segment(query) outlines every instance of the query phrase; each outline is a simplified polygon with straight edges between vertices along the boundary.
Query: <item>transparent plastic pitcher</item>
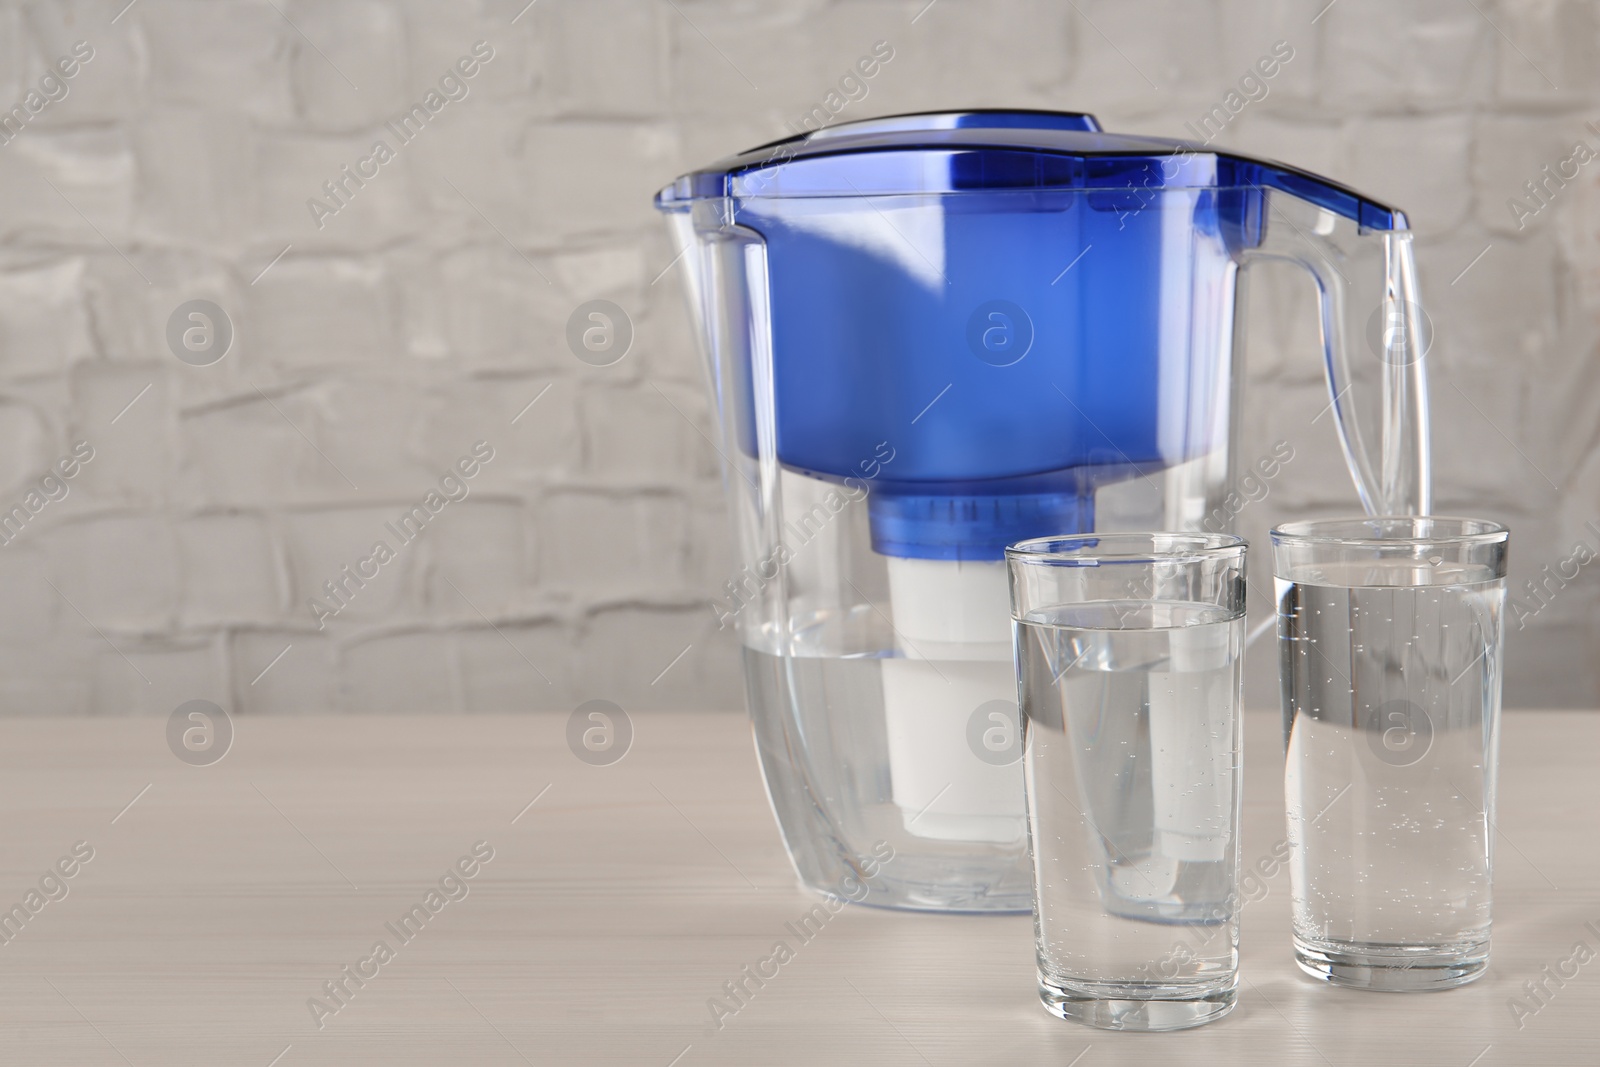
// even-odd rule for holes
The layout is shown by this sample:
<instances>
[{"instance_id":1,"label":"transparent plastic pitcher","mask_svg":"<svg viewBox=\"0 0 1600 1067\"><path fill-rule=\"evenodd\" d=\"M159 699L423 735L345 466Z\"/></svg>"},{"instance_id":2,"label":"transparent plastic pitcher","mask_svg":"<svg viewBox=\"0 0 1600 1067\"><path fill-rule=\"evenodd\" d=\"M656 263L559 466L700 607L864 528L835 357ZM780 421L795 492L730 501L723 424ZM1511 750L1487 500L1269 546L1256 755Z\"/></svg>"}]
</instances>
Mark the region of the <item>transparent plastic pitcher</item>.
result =
<instances>
[{"instance_id":1,"label":"transparent plastic pitcher","mask_svg":"<svg viewBox=\"0 0 1600 1067\"><path fill-rule=\"evenodd\" d=\"M1403 214L1302 171L1177 141L1106 134L1088 114L965 112L901 116L839 125L759 148L680 178L656 197L685 253L688 296L709 369L737 550L715 611L740 637L755 739L770 798L796 871L810 887L889 906L947 910L1028 910L1031 901L1004 547L1025 538L1106 530L1229 531L1242 266L1267 257L1303 265L1320 293L1322 352L1334 421L1362 504L1372 513L1427 512L1429 486L1425 382L1407 223ZM1158 783L1121 781L1116 792L1122 839L1154 871L1183 861L1159 855L1164 828L1205 819ZM1159 699L1125 743L1161 745Z\"/></svg>"}]
</instances>

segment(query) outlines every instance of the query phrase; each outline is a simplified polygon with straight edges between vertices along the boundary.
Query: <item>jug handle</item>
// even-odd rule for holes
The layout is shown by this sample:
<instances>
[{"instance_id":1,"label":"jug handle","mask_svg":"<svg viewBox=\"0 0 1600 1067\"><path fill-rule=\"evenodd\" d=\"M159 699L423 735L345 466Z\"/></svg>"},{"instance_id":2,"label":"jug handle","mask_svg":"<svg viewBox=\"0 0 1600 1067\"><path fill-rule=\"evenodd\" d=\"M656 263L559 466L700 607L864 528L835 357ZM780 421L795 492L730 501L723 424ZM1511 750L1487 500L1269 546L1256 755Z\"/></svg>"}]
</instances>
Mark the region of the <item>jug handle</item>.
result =
<instances>
[{"instance_id":1,"label":"jug handle","mask_svg":"<svg viewBox=\"0 0 1600 1067\"><path fill-rule=\"evenodd\" d=\"M1368 228L1323 206L1263 189L1265 204L1258 245L1243 252L1241 264L1264 259L1293 262L1312 275L1318 296L1322 359L1340 445L1363 507L1370 514L1428 514L1431 510L1431 464L1425 355L1431 338L1428 320L1418 300L1410 230ZM1356 413L1352 350L1365 343L1379 364L1380 409L1376 455Z\"/></svg>"}]
</instances>

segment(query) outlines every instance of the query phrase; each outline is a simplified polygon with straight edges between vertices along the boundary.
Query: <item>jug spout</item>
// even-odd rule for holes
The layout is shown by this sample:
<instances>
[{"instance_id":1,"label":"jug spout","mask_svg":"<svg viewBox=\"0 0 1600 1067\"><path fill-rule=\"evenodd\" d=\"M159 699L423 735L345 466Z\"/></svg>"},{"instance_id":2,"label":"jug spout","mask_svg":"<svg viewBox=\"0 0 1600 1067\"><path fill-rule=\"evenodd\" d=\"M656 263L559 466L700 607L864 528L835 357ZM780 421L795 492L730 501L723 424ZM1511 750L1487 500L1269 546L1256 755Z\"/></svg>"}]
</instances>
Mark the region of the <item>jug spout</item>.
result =
<instances>
[{"instance_id":1,"label":"jug spout","mask_svg":"<svg viewBox=\"0 0 1600 1067\"><path fill-rule=\"evenodd\" d=\"M1241 262L1268 258L1295 263L1311 273L1317 290L1322 362L1341 448L1364 510L1373 515L1426 514L1432 509L1429 411L1425 357L1432 340L1431 324L1419 300L1411 232L1403 212L1382 207L1343 188L1297 172L1272 174L1258 168L1254 175L1264 192L1252 224L1241 228Z\"/></svg>"}]
</instances>

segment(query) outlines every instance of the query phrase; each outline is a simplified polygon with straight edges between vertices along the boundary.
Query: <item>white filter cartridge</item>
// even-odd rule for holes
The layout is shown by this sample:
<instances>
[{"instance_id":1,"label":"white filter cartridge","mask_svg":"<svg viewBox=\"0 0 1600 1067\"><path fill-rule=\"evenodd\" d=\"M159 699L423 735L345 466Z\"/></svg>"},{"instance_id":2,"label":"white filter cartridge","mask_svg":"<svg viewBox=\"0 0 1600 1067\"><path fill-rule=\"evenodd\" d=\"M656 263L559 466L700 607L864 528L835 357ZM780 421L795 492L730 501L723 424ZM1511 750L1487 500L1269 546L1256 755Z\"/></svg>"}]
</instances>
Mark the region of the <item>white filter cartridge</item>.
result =
<instances>
[{"instance_id":1,"label":"white filter cartridge","mask_svg":"<svg viewBox=\"0 0 1600 1067\"><path fill-rule=\"evenodd\" d=\"M1168 670L1148 673L1149 722L1154 798L1154 820L1160 854L1170 860L1205 862L1223 860L1229 846L1233 785L1231 717L1233 700L1232 675L1228 670L1232 629L1228 626L1202 625L1170 630L1171 658Z\"/></svg>"},{"instance_id":2,"label":"white filter cartridge","mask_svg":"<svg viewBox=\"0 0 1600 1067\"><path fill-rule=\"evenodd\" d=\"M1005 562L924 560L888 557L888 569L893 617L902 655L881 663L892 792L909 832L925 838L1011 843L1025 834L1024 796L1017 729L1015 676L1011 658L1009 595ZM983 720L974 743L973 717Z\"/></svg>"}]
</instances>

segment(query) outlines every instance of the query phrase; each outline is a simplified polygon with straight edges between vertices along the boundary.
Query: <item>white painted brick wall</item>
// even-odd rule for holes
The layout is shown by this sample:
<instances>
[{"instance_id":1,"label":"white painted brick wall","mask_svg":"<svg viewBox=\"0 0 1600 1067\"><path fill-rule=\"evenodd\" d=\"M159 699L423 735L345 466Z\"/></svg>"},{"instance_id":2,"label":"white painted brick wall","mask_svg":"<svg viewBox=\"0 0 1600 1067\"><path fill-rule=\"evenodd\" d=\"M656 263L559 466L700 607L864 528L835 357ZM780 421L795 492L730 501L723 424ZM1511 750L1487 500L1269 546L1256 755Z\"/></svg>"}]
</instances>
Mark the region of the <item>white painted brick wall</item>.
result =
<instances>
[{"instance_id":1,"label":"white painted brick wall","mask_svg":"<svg viewBox=\"0 0 1600 1067\"><path fill-rule=\"evenodd\" d=\"M248 714L564 708L601 696L633 709L740 705L736 651L706 609L732 565L706 405L671 248L648 199L685 168L781 135L881 38L896 52L844 118L939 107L1012 106L1094 110L1110 128L1178 136L1281 38L1297 55L1222 135L1221 143L1321 170L1410 209L1417 223L1420 278L1439 333L1433 361L1439 510L1487 513L1514 526L1513 586L1565 553L1600 509L1600 162L1519 230L1505 201L1580 140L1600 147L1600 16L1583 0L1390 3L1384 0L1079 0L802 0L784 5L743 0L462 0L140 0L112 23L121 2L0 0L0 104L7 108L79 39L96 55L0 155L0 498L6 508L80 438L96 457L0 556L0 713L160 714L199 696ZM1252 538L1286 516L1347 510L1354 501L1322 409L1311 293L1298 275L1257 272L1242 457L1290 439L1298 451L1269 498L1240 517ZM1600 572L1586 572L1525 631L1510 633L1509 703L1600 704ZM481 438L496 449L463 502L451 504L322 630L305 604ZM370 145L479 39L495 57L320 230L305 203ZM638 331L629 357L608 369L583 365L565 349L564 324L577 304L602 296L627 308ZM172 309L195 297L220 303L237 328L229 356L206 368L173 359L164 336ZM1271 655L1254 656L1254 698L1270 702Z\"/></svg>"}]
</instances>

